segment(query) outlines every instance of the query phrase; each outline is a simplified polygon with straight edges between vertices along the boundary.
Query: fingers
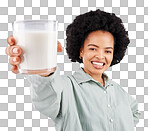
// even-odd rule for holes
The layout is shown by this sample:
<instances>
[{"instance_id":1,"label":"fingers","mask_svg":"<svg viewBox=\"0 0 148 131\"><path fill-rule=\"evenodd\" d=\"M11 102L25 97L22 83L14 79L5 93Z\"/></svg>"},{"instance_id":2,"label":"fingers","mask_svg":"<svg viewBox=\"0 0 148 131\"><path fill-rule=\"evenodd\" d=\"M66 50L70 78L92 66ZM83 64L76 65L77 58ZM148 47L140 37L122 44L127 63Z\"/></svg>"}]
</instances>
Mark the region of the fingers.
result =
<instances>
[{"instance_id":1,"label":"fingers","mask_svg":"<svg viewBox=\"0 0 148 131\"><path fill-rule=\"evenodd\" d=\"M8 37L7 41L10 46L17 44L16 43L16 42L13 36L12 35Z\"/></svg>"},{"instance_id":2,"label":"fingers","mask_svg":"<svg viewBox=\"0 0 148 131\"><path fill-rule=\"evenodd\" d=\"M8 46L5 51L6 54L12 57L14 56L18 56L23 54L23 53L22 49L18 46Z\"/></svg>"},{"instance_id":3,"label":"fingers","mask_svg":"<svg viewBox=\"0 0 148 131\"><path fill-rule=\"evenodd\" d=\"M10 57L9 59L9 63L14 66L15 65L19 65L21 63L21 59L18 55L17 57Z\"/></svg>"},{"instance_id":4,"label":"fingers","mask_svg":"<svg viewBox=\"0 0 148 131\"><path fill-rule=\"evenodd\" d=\"M18 68L15 64L13 67L12 65L11 71L16 74L19 73Z\"/></svg>"},{"instance_id":5,"label":"fingers","mask_svg":"<svg viewBox=\"0 0 148 131\"><path fill-rule=\"evenodd\" d=\"M10 46L7 47L5 51L6 54L10 56L9 61L9 62L12 66L11 71L16 74L19 73L17 65L21 63L21 60L19 56L20 55L23 53L22 49L18 46L13 46L17 43L16 42L13 36L9 36L7 40L7 41ZM15 56L17 57L14 57Z\"/></svg>"},{"instance_id":6,"label":"fingers","mask_svg":"<svg viewBox=\"0 0 148 131\"><path fill-rule=\"evenodd\" d=\"M60 42L58 40L57 45L57 52L62 52L63 50L63 49Z\"/></svg>"}]
</instances>

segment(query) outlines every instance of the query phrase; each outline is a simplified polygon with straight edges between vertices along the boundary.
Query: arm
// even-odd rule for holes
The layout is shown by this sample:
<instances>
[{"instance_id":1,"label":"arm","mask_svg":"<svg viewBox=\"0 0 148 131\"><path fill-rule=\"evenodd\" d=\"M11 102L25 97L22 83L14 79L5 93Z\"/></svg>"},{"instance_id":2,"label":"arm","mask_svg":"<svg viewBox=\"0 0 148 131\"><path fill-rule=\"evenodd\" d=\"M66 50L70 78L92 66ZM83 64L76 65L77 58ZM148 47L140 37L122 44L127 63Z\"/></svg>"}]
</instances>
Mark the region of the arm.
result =
<instances>
[{"instance_id":1,"label":"arm","mask_svg":"<svg viewBox=\"0 0 148 131\"><path fill-rule=\"evenodd\" d=\"M129 100L130 106L133 113L134 125L136 126L138 124L140 115L141 115L141 113L138 109L138 104L137 100L133 98L133 97L129 95L128 99L129 97Z\"/></svg>"},{"instance_id":2,"label":"arm","mask_svg":"<svg viewBox=\"0 0 148 131\"><path fill-rule=\"evenodd\" d=\"M60 76L59 70L58 66L56 70L54 73L47 77L45 77L38 75L27 75L25 76L27 79L31 84L30 89L31 97L34 108L38 110L43 114L53 119L54 120L61 112L60 108L61 109L60 105L62 97L61 96L61 95L63 91L63 81L64 77Z\"/></svg>"}]
</instances>

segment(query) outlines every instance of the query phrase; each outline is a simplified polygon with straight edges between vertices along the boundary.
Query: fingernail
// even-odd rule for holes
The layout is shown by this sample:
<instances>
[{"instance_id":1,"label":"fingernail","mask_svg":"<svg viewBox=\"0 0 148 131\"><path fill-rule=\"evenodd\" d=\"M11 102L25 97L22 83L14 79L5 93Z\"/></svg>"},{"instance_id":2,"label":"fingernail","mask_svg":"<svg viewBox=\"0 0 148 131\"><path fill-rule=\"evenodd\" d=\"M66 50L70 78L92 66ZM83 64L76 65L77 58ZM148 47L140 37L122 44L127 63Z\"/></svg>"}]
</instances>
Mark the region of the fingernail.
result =
<instances>
[{"instance_id":1,"label":"fingernail","mask_svg":"<svg viewBox=\"0 0 148 131\"><path fill-rule=\"evenodd\" d=\"M12 59L14 60L12 61L16 62L17 61L16 57Z\"/></svg>"},{"instance_id":2,"label":"fingernail","mask_svg":"<svg viewBox=\"0 0 148 131\"><path fill-rule=\"evenodd\" d=\"M13 45L12 41L10 44L11 45Z\"/></svg>"},{"instance_id":3,"label":"fingernail","mask_svg":"<svg viewBox=\"0 0 148 131\"><path fill-rule=\"evenodd\" d=\"M19 54L19 49L17 48L13 48L13 53L17 54L18 52Z\"/></svg>"}]
</instances>

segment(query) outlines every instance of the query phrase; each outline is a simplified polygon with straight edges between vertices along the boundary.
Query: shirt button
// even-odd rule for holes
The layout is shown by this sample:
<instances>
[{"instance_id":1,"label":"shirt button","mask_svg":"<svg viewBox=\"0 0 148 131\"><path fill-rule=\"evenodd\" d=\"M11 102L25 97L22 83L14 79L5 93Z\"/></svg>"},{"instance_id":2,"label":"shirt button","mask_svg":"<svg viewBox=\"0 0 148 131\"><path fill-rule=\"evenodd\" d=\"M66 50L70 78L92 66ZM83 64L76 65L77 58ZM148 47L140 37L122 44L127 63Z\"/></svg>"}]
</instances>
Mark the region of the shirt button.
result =
<instances>
[{"instance_id":1,"label":"shirt button","mask_svg":"<svg viewBox=\"0 0 148 131\"><path fill-rule=\"evenodd\" d=\"M111 124L113 121L113 119L110 119Z\"/></svg>"},{"instance_id":2,"label":"shirt button","mask_svg":"<svg viewBox=\"0 0 148 131\"><path fill-rule=\"evenodd\" d=\"M104 91L105 95L107 92L108 91Z\"/></svg>"},{"instance_id":3,"label":"shirt button","mask_svg":"<svg viewBox=\"0 0 148 131\"><path fill-rule=\"evenodd\" d=\"M111 107L109 103L108 106L109 107Z\"/></svg>"}]
</instances>

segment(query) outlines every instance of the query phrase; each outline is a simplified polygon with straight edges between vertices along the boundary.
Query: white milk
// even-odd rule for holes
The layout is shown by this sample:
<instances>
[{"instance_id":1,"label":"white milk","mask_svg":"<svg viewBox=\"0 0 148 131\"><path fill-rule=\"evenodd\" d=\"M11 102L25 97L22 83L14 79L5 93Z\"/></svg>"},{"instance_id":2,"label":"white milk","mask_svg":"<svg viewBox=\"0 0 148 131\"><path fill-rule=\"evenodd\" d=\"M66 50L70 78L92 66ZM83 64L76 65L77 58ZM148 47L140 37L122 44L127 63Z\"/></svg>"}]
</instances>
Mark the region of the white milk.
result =
<instances>
[{"instance_id":1,"label":"white milk","mask_svg":"<svg viewBox=\"0 0 148 131\"><path fill-rule=\"evenodd\" d=\"M14 36L17 42L17 46L18 45L22 48L24 53L22 58L23 60L19 66L19 69L28 70L36 70L45 69L49 69L53 68L57 66L57 35L56 31L51 32L39 31L30 31L28 32L22 32L14 33Z\"/></svg>"}]
</instances>

